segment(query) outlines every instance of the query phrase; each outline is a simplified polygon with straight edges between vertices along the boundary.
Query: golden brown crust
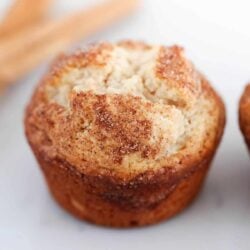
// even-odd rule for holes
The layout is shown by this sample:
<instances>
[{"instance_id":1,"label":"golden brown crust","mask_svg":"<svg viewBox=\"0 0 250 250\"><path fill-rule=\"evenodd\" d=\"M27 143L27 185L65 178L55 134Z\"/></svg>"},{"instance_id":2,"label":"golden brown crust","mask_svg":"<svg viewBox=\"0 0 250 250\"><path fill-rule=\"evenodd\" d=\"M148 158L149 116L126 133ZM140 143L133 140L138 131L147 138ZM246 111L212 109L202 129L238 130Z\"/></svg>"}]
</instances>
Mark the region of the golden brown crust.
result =
<instances>
[{"instance_id":1,"label":"golden brown crust","mask_svg":"<svg viewBox=\"0 0 250 250\"><path fill-rule=\"evenodd\" d=\"M146 181L141 181L140 177L127 183L118 183L108 176L102 176L98 175L94 176L80 174L76 172L74 167L64 162L57 159L47 162L45 156L35 154L44 173L51 192L54 197L62 207L78 218L87 220L93 223L100 224L106 226L122 227L141 226L159 222L164 219L171 217L185 208L196 196L200 190L207 172L209 165L209 160L204 161L195 171L184 177L176 183L172 183L174 180L170 171L160 175L166 178L165 183L157 182L157 175L154 176L154 182L150 184Z\"/></svg>"},{"instance_id":2,"label":"golden brown crust","mask_svg":"<svg viewBox=\"0 0 250 250\"><path fill-rule=\"evenodd\" d=\"M51 191L60 204L77 216L103 225L122 226L141 225L153 223L173 215L183 209L192 199L198 191L221 138L225 121L225 112L223 103L204 77L194 69L193 65L183 57L182 49L176 46L168 48L161 47L156 62L154 72L155 81L162 85L163 90L167 85L169 92L174 94L174 99L169 98L161 102L157 100L161 98L162 88L158 93L149 91L146 97L136 96L130 94L106 93L100 93L93 91L68 91L62 102L54 97L57 93L65 80L64 76L76 69L94 68L96 74L105 70L109 65L115 45L107 44L101 44L93 47L88 51L78 53L72 56L63 56L52 67L51 71L37 88L26 111L25 124L27 138L43 170ZM118 47L138 51L151 51L153 47L142 43L128 41L119 43ZM113 80L109 73L108 78L104 78L104 85ZM147 78L142 78L146 92ZM184 120L184 128L176 126ZM192 115L196 117L193 123ZM207 126L204 125L203 115ZM167 121L166 125L161 121Z\"/></svg>"},{"instance_id":3,"label":"golden brown crust","mask_svg":"<svg viewBox=\"0 0 250 250\"><path fill-rule=\"evenodd\" d=\"M245 88L240 100L239 107L239 122L240 128L244 137L246 143L248 147L249 150L250 148L250 84L248 84Z\"/></svg>"}]
</instances>

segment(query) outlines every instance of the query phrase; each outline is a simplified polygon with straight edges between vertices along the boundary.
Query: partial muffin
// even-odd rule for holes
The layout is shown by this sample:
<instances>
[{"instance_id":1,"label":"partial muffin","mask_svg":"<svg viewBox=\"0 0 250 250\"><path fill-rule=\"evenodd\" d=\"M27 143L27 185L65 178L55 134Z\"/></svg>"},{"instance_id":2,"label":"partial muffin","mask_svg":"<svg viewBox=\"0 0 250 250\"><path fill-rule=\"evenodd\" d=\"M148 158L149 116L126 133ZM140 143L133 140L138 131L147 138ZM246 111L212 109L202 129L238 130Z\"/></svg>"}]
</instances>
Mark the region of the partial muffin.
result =
<instances>
[{"instance_id":1,"label":"partial muffin","mask_svg":"<svg viewBox=\"0 0 250 250\"><path fill-rule=\"evenodd\" d=\"M240 100L239 107L239 122L241 131L244 137L244 138L249 150L250 150L250 84L248 84L245 88Z\"/></svg>"},{"instance_id":2,"label":"partial muffin","mask_svg":"<svg viewBox=\"0 0 250 250\"><path fill-rule=\"evenodd\" d=\"M193 199L200 189L223 132L225 119L225 112L223 102L206 80L184 56L183 49L177 46L166 47L131 41L116 43L101 43L72 55L59 57L36 90L26 110L25 125L27 138L44 174L51 192L60 205L78 217L98 224L121 227L151 224L170 217L184 209Z\"/></svg>"}]
</instances>

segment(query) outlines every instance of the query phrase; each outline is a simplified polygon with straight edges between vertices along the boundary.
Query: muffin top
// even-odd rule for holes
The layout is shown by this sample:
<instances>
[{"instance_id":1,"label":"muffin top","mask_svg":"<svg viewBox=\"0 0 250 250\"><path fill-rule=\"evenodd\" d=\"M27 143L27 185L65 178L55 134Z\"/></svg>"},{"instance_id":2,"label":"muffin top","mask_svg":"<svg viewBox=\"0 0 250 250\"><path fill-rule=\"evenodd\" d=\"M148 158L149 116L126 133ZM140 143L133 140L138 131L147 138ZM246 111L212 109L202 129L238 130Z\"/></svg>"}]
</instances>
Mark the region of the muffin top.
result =
<instances>
[{"instance_id":1,"label":"muffin top","mask_svg":"<svg viewBox=\"0 0 250 250\"><path fill-rule=\"evenodd\" d=\"M37 145L38 150L48 158L52 159L56 157L62 159L83 173L107 173L125 178L131 178L146 171L164 171L170 169L177 171L199 165L205 157L213 152L220 136L224 118L222 114L223 104L206 80L194 67L192 63L186 59L182 48L177 46L166 47L131 41L124 41L115 44L109 43L101 43L80 51L72 55L63 55L56 60L51 69L37 88L28 107L26 121L33 127L33 132L29 139L33 145Z\"/></svg>"}]
</instances>

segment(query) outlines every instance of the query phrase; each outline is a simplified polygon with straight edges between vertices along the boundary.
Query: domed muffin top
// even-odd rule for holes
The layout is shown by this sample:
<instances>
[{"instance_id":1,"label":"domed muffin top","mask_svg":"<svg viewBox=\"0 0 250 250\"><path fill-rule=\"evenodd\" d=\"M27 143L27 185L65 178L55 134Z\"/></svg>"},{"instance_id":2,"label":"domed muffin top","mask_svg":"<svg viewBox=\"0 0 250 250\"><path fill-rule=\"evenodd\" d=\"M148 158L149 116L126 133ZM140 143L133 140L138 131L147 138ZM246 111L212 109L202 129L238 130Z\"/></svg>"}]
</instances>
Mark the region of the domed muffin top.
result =
<instances>
[{"instance_id":1,"label":"domed muffin top","mask_svg":"<svg viewBox=\"0 0 250 250\"><path fill-rule=\"evenodd\" d=\"M177 46L168 47L160 46L153 46L140 42L124 41L117 44L105 43L98 44L69 56L62 56L54 64L51 70L36 90L28 109L28 121L35 126L33 138L33 142L41 145L41 149L49 157L59 156L81 171L111 171L121 175L125 173L129 176L150 170L166 168L185 168L199 162L203 156L212 150L218 139L218 131L221 120L220 111L222 103L205 79L184 56L183 49Z\"/></svg>"}]
</instances>

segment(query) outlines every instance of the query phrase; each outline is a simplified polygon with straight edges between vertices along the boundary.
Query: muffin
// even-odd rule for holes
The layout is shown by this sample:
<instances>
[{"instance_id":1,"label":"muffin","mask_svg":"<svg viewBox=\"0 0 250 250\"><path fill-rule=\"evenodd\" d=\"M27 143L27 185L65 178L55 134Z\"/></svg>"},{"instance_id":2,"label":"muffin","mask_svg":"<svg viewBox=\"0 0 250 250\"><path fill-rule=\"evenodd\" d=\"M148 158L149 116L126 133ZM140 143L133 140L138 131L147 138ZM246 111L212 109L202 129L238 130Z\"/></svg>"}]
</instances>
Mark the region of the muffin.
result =
<instances>
[{"instance_id":1,"label":"muffin","mask_svg":"<svg viewBox=\"0 0 250 250\"><path fill-rule=\"evenodd\" d=\"M245 89L241 97L239 105L239 122L241 131L243 135L248 148L250 151L250 84L248 84L245 88Z\"/></svg>"},{"instance_id":2,"label":"muffin","mask_svg":"<svg viewBox=\"0 0 250 250\"><path fill-rule=\"evenodd\" d=\"M49 188L56 201L64 208L77 217L101 225L120 227L138 226L155 223L173 216L185 208L199 192L222 135L225 121L225 112L223 102L210 85L204 76L196 70L191 62L186 59L182 48L177 46L167 47L131 41L125 41L118 43L101 43L90 47L84 51L79 51L72 55L64 55L59 57L36 89L26 111L25 122L26 135L29 143L43 172Z\"/></svg>"}]
</instances>

